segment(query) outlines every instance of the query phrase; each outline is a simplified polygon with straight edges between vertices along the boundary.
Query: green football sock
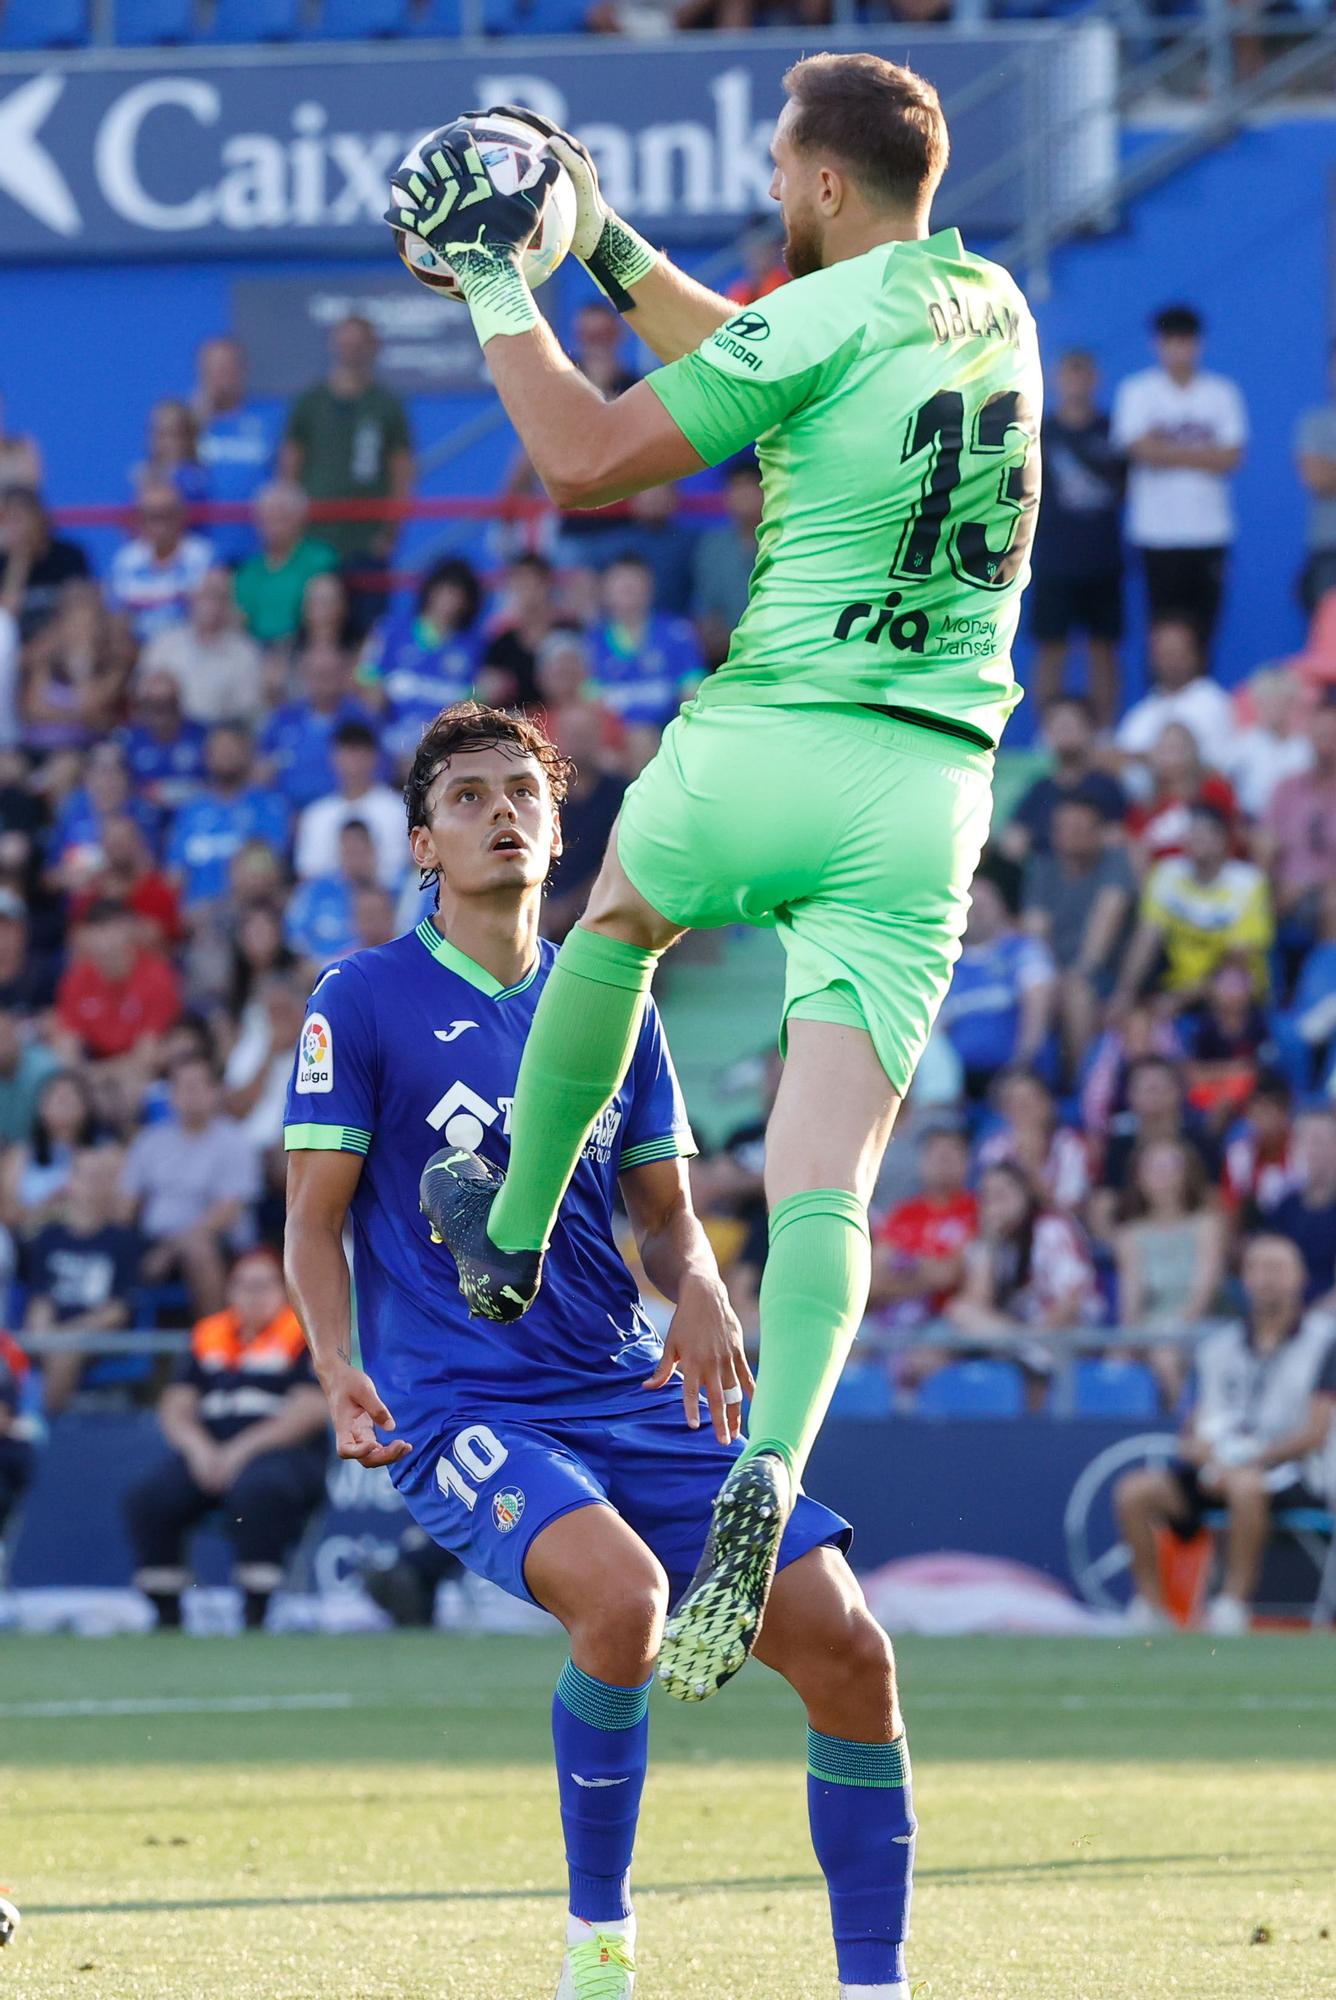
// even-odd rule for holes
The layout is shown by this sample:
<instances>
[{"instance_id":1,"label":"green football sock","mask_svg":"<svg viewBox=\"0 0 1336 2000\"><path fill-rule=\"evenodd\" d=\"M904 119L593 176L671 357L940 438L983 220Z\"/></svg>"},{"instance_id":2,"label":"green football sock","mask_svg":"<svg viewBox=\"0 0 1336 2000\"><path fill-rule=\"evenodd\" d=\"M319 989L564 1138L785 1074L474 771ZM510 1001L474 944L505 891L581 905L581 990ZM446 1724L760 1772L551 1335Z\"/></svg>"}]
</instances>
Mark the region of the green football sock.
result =
<instances>
[{"instance_id":1,"label":"green football sock","mask_svg":"<svg viewBox=\"0 0 1336 2000\"><path fill-rule=\"evenodd\" d=\"M769 1218L769 1250L760 1290L761 1355L756 1390L750 1409L745 1457L768 1450L783 1456L797 1487L865 1310L870 1285L871 1255L866 1208L851 1191L824 1189L795 1194L776 1205Z\"/></svg>"},{"instance_id":2,"label":"green football sock","mask_svg":"<svg viewBox=\"0 0 1336 2000\"><path fill-rule=\"evenodd\" d=\"M594 1121L615 1094L630 1065L641 1026L645 1001L659 954L577 926L570 932L558 955L540 999L522 1057L511 1118L511 1153L506 1178L488 1217L488 1233L499 1249L543 1249Z\"/></svg>"}]
</instances>

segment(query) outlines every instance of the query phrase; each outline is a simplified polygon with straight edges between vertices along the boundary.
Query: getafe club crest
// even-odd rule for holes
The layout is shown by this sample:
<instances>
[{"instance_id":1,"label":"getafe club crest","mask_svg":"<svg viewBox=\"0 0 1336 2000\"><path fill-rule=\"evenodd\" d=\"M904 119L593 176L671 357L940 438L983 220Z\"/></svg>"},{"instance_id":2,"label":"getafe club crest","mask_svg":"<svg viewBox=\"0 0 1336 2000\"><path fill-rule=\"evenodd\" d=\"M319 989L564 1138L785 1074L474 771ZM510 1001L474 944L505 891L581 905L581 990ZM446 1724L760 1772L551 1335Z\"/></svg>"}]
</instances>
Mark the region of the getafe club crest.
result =
<instances>
[{"instance_id":1,"label":"getafe club crest","mask_svg":"<svg viewBox=\"0 0 1336 2000\"><path fill-rule=\"evenodd\" d=\"M492 1514L495 1525L501 1533L508 1533L516 1527L525 1509L525 1497L522 1491L516 1488L506 1488L497 1493L492 1499Z\"/></svg>"}]
</instances>

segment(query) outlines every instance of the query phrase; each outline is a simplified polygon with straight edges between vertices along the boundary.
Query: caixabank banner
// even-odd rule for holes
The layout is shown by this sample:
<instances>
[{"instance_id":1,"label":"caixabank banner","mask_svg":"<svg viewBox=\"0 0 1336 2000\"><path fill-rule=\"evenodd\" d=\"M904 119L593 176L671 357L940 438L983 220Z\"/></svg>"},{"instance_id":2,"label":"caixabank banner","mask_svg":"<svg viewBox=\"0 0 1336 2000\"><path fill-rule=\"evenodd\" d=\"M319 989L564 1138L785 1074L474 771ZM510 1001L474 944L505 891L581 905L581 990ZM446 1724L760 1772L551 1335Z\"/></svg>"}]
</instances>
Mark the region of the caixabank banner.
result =
<instances>
[{"instance_id":1,"label":"caixabank banner","mask_svg":"<svg viewBox=\"0 0 1336 2000\"><path fill-rule=\"evenodd\" d=\"M593 38L320 50L173 51L147 61L142 52L108 50L0 63L0 261L381 253L389 174L417 137L465 109L506 101L526 103L574 129L595 154L610 202L665 241L724 237L768 206L769 140L782 99L781 75L805 48L787 34L677 36L661 44ZM937 84L952 124L953 160L939 208L940 220L990 234L1014 229L1027 205L1094 192L1113 167L1113 40L1105 23L962 33L822 32L824 46L868 47L919 67Z\"/></svg>"}]
</instances>

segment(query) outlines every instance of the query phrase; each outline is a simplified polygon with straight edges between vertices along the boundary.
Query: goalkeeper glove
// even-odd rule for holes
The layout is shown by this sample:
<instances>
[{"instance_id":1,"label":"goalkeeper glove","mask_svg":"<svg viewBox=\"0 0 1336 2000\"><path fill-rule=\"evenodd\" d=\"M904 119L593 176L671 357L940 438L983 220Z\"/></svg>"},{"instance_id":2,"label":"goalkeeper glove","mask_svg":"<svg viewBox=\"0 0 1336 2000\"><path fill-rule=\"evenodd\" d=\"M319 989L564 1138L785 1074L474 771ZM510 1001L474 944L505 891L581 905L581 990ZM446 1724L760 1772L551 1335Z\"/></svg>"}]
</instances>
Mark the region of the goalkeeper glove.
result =
<instances>
[{"instance_id":1,"label":"goalkeeper glove","mask_svg":"<svg viewBox=\"0 0 1336 2000\"><path fill-rule=\"evenodd\" d=\"M458 121L434 134L420 149L420 164L394 184L394 193L407 195L412 205L393 206L383 217L392 228L418 235L445 259L455 276L483 345L496 334L528 332L539 324L539 316L521 267L520 256L538 226L548 189L560 170L555 156L546 159L540 176L529 186L509 195L498 190L488 176L467 122Z\"/></svg>"},{"instance_id":2,"label":"goalkeeper glove","mask_svg":"<svg viewBox=\"0 0 1336 2000\"><path fill-rule=\"evenodd\" d=\"M573 136L538 113L523 107L497 104L486 115L506 115L527 124L548 140L550 152L568 172L577 194L577 221L572 246L575 255L619 312L626 313L634 308L630 288L648 274L659 261L659 254L606 204L599 183L597 169L588 149Z\"/></svg>"}]
</instances>

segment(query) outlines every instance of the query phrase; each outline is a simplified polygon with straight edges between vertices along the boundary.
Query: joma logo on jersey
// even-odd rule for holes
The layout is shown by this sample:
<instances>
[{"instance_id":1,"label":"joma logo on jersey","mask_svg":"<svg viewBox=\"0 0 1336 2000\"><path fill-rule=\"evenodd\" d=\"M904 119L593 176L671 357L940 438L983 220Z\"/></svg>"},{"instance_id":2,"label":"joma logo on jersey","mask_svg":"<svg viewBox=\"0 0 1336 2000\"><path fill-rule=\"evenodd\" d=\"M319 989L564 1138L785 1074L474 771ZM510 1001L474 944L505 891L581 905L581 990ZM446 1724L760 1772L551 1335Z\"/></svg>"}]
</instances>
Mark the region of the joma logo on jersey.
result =
<instances>
[{"instance_id":1,"label":"joma logo on jersey","mask_svg":"<svg viewBox=\"0 0 1336 2000\"><path fill-rule=\"evenodd\" d=\"M884 638L898 651L922 655L930 627L928 615L922 611L898 612L903 599L902 593L893 590L888 593L880 606L864 601L848 604L842 610L834 628L834 637L842 642L860 636L868 644L877 644ZM854 628L869 620L868 628L859 635Z\"/></svg>"}]
</instances>

